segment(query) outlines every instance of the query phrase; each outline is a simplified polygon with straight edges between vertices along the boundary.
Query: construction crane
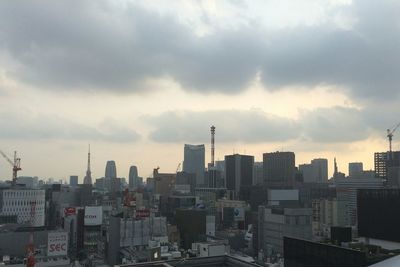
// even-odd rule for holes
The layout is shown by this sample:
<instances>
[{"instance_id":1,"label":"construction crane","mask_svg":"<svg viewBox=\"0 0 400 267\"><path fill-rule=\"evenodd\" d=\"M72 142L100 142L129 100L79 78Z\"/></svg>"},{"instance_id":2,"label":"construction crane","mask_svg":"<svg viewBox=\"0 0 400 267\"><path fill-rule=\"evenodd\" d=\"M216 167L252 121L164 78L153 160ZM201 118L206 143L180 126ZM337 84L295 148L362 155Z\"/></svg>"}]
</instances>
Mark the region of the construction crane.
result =
<instances>
[{"instance_id":1,"label":"construction crane","mask_svg":"<svg viewBox=\"0 0 400 267\"><path fill-rule=\"evenodd\" d=\"M13 168L12 185L15 186L17 181L17 175L18 171L22 170L20 166L20 163L21 159L19 158L17 158L17 151L14 151L14 160L12 161L4 152L0 150L0 154L8 161Z\"/></svg>"},{"instance_id":2,"label":"construction crane","mask_svg":"<svg viewBox=\"0 0 400 267\"><path fill-rule=\"evenodd\" d=\"M400 127L400 123L398 124L394 127L391 129L387 129L387 135L389 142L389 151L391 155L392 152L392 143L393 133L398 129L396 128Z\"/></svg>"},{"instance_id":3,"label":"construction crane","mask_svg":"<svg viewBox=\"0 0 400 267\"><path fill-rule=\"evenodd\" d=\"M181 167L181 163L179 163L176 169L176 173L178 173L180 171Z\"/></svg>"}]
</instances>

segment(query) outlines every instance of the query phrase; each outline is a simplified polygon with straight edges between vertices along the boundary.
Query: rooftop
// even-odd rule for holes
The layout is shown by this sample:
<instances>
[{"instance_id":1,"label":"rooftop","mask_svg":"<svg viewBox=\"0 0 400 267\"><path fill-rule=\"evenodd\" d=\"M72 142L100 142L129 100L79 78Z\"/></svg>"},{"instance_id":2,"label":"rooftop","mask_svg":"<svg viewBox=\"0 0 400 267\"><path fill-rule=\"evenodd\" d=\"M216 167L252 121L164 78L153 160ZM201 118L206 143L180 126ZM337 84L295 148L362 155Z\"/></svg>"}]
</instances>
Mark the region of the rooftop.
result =
<instances>
[{"instance_id":1,"label":"rooftop","mask_svg":"<svg viewBox=\"0 0 400 267\"><path fill-rule=\"evenodd\" d=\"M227 255L223 256L201 257L184 259L164 261L151 262L131 264L123 265L118 265L121 267L141 267L139 266L148 267L172 267L176 266L183 267L198 267L202 266L202 267L206 266L211 267L248 267L261 266L254 263L247 262L243 260Z\"/></svg>"}]
</instances>

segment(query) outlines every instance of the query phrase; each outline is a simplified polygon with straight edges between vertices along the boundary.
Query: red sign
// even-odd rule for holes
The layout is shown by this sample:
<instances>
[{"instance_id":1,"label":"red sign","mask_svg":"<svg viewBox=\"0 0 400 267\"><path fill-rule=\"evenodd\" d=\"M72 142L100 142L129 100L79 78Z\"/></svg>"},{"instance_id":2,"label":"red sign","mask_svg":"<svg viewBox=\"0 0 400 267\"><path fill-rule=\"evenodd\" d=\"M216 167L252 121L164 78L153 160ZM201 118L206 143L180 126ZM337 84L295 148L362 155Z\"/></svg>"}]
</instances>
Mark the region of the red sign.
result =
<instances>
[{"instance_id":1,"label":"red sign","mask_svg":"<svg viewBox=\"0 0 400 267\"><path fill-rule=\"evenodd\" d=\"M76 215L76 208L74 207L66 207L68 208L64 208L64 214L65 216Z\"/></svg>"},{"instance_id":2,"label":"red sign","mask_svg":"<svg viewBox=\"0 0 400 267\"><path fill-rule=\"evenodd\" d=\"M150 217L150 210L146 209L141 209L143 210L137 210L136 213L136 217L139 218L143 218Z\"/></svg>"},{"instance_id":3,"label":"red sign","mask_svg":"<svg viewBox=\"0 0 400 267\"><path fill-rule=\"evenodd\" d=\"M62 252L67 250L66 244L64 243L60 244L60 243L56 244L51 244L49 250L49 252Z\"/></svg>"},{"instance_id":4,"label":"red sign","mask_svg":"<svg viewBox=\"0 0 400 267\"><path fill-rule=\"evenodd\" d=\"M68 237L66 232L51 232L53 233L48 233L48 243L47 248L48 248L47 252L47 256L62 256L67 255L68 245Z\"/></svg>"}]
</instances>

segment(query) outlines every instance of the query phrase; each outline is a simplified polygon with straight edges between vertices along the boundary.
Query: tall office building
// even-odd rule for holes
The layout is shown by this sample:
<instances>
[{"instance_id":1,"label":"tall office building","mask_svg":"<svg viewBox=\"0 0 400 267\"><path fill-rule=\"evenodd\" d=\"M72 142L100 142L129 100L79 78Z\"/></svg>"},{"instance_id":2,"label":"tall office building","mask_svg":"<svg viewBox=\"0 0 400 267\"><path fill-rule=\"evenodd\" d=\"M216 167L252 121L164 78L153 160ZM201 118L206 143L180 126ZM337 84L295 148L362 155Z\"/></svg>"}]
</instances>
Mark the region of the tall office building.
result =
<instances>
[{"instance_id":1,"label":"tall office building","mask_svg":"<svg viewBox=\"0 0 400 267\"><path fill-rule=\"evenodd\" d=\"M138 171L136 166L131 166L129 170L129 187L132 188L136 188L140 186L139 178L138 175Z\"/></svg>"},{"instance_id":2,"label":"tall office building","mask_svg":"<svg viewBox=\"0 0 400 267\"><path fill-rule=\"evenodd\" d=\"M225 156L225 166L226 184L226 188L235 192L238 193L245 187L252 187L253 180L254 156L236 154L230 155Z\"/></svg>"},{"instance_id":3,"label":"tall office building","mask_svg":"<svg viewBox=\"0 0 400 267\"><path fill-rule=\"evenodd\" d=\"M327 159L319 158L318 159L314 159L310 162L313 167L314 176L316 180L316 182L327 182L328 180L328 161Z\"/></svg>"},{"instance_id":4,"label":"tall office building","mask_svg":"<svg viewBox=\"0 0 400 267\"><path fill-rule=\"evenodd\" d=\"M69 184L70 186L75 187L78 185L78 176L74 175L71 175L70 177Z\"/></svg>"},{"instance_id":5,"label":"tall office building","mask_svg":"<svg viewBox=\"0 0 400 267\"><path fill-rule=\"evenodd\" d=\"M299 170L302 174L303 178L303 182L307 183L326 182L327 182L328 178L328 163L327 159L323 159L319 158L317 159L313 159L310 164L300 164L299 166Z\"/></svg>"},{"instance_id":6,"label":"tall office building","mask_svg":"<svg viewBox=\"0 0 400 267\"><path fill-rule=\"evenodd\" d=\"M351 162L348 167L349 171L349 176L352 177L356 177L363 173L363 163L361 162Z\"/></svg>"},{"instance_id":7,"label":"tall office building","mask_svg":"<svg viewBox=\"0 0 400 267\"><path fill-rule=\"evenodd\" d=\"M196 175L196 185L204 186L205 182L204 175L205 169L205 149L204 144L199 145L195 145L185 144L184 149L184 154L183 171L187 173L195 173Z\"/></svg>"},{"instance_id":8,"label":"tall office building","mask_svg":"<svg viewBox=\"0 0 400 267\"><path fill-rule=\"evenodd\" d=\"M117 178L116 166L115 161L107 161L106 165L105 174L105 178Z\"/></svg>"},{"instance_id":9,"label":"tall office building","mask_svg":"<svg viewBox=\"0 0 400 267\"><path fill-rule=\"evenodd\" d=\"M273 187L293 187L295 183L295 156L294 152L274 152L270 153L264 153L263 156L264 181L266 186Z\"/></svg>"}]
</instances>

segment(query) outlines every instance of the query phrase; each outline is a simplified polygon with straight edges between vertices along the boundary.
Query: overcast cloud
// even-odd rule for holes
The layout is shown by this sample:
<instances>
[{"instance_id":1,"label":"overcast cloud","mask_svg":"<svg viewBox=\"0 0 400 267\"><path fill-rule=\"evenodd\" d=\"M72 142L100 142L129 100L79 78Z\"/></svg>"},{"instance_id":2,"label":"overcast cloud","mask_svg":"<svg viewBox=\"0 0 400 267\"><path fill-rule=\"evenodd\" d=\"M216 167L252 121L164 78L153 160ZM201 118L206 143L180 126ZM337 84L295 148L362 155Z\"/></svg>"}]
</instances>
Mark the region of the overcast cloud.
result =
<instances>
[{"instance_id":1,"label":"overcast cloud","mask_svg":"<svg viewBox=\"0 0 400 267\"><path fill-rule=\"evenodd\" d=\"M369 137L372 132L380 130L374 129L369 126L368 120L360 110L354 108L334 107L331 108L320 108L310 111L301 112L299 119L295 120L268 114L258 110L238 111L240 110L226 110L199 112L184 111L176 112L167 112L157 116L144 117L143 119L155 128L150 135L151 140L158 142L191 142L200 143L209 141L209 132L205 131L210 127L211 120L217 128L217 134L218 142L235 142L256 143L279 142L288 141L297 139L302 140L306 140L318 143L329 143L350 142L364 140Z\"/></svg>"},{"instance_id":2,"label":"overcast cloud","mask_svg":"<svg viewBox=\"0 0 400 267\"><path fill-rule=\"evenodd\" d=\"M53 139L64 140L79 140L88 142L97 140L111 142L136 142L141 136L133 130L126 127L111 119L104 120L101 124L96 127L92 127L54 115L40 114L36 114L25 111L12 112L8 111L0 111L0 122L1 128L0 135L0 139L32 140L49 140Z\"/></svg>"},{"instance_id":3,"label":"overcast cloud","mask_svg":"<svg viewBox=\"0 0 400 267\"><path fill-rule=\"evenodd\" d=\"M334 25L331 20L313 25L298 25L282 30L266 30L261 23L250 21L231 28L214 28L213 33L200 36L189 26L171 15L147 9L130 2L118 5L113 1L46 1L1 1L0 6L0 49L14 60L13 69L3 65L9 76L19 81L35 85L39 88L73 90L106 90L112 92L134 92L146 90L143 81L153 78L170 77L180 84L184 90L194 90L202 92L217 91L229 94L243 90L259 72L266 89L273 90L295 85L311 87L320 84L331 84L341 86L354 98L391 99L399 94L398 90L400 65L400 31L399 2L389 0L383 1L357 0L334 11L340 23ZM339 27L346 19L354 22L347 27Z\"/></svg>"}]
</instances>

